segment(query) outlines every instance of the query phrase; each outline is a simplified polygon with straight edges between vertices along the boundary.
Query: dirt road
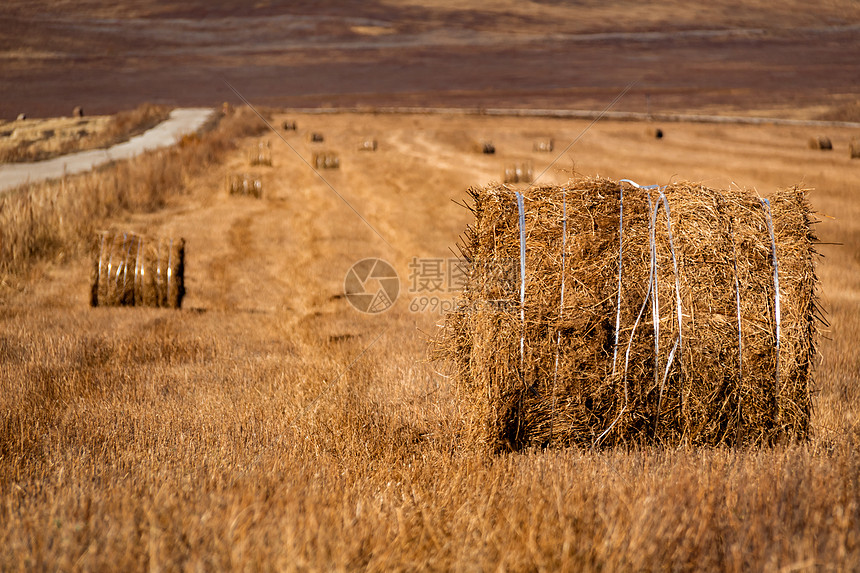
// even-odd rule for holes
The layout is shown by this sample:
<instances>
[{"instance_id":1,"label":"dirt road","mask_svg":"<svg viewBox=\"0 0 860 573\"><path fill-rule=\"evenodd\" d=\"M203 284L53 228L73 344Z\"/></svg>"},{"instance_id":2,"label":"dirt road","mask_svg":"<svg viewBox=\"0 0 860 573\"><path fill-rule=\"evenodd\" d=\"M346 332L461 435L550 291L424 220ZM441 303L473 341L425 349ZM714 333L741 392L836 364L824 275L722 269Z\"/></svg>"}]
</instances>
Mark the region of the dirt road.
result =
<instances>
[{"instance_id":1,"label":"dirt road","mask_svg":"<svg viewBox=\"0 0 860 573\"><path fill-rule=\"evenodd\" d=\"M86 171L110 161L130 158L145 151L175 144L181 136L198 130L214 112L210 109L206 108L175 109L166 121L138 136L109 148L79 152L39 162L0 165L0 192L28 182L33 182L60 177L66 174L73 174Z\"/></svg>"}]
</instances>

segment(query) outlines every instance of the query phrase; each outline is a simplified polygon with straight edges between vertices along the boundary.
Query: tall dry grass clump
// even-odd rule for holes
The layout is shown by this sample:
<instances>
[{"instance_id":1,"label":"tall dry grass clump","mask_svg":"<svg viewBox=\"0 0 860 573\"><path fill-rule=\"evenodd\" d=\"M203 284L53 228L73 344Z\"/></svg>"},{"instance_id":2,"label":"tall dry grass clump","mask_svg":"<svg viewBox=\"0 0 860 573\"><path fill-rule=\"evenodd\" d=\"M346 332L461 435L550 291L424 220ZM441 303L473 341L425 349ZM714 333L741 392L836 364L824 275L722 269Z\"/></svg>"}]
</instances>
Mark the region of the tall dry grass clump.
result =
<instances>
[{"instance_id":1,"label":"tall dry grass clump","mask_svg":"<svg viewBox=\"0 0 860 573\"><path fill-rule=\"evenodd\" d=\"M470 413L478 441L493 450L552 444L585 446L642 443L718 445L769 444L785 439L804 440L809 434L813 361L816 341L816 283L813 220L804 190L779 191L768 203L741 189L714 190L686 182L648 190L606 179L578 179L563 187L543 186L525 191L521 222L515 191L503 185L471 190L475 223L467 232L461 250L472 265L459 310L449 316L437 349L440 355L455 357L460 381L470 394Z\"/></svg>"},{"instance_id":2,"label":"tall dry grass clump","mask_svg":"<svg viewBox=\"0 0 860 573\"><path fill-rule=\"evenodd\" d=\"M91 238L107 218L123 213L154 211L165 206L171 197L183 194L188 180L222 158L229 150L234 149L239 138L260 133L266 126L250 111L245 109L223 118L215 128L198 137L184 139L181 145L145 153L133 159L114 163L89 173L46 182L25 185L0 195L0 273L13 273L25 270L35 261L83 253L89 248Z\"/></svg>"}]
</instances>

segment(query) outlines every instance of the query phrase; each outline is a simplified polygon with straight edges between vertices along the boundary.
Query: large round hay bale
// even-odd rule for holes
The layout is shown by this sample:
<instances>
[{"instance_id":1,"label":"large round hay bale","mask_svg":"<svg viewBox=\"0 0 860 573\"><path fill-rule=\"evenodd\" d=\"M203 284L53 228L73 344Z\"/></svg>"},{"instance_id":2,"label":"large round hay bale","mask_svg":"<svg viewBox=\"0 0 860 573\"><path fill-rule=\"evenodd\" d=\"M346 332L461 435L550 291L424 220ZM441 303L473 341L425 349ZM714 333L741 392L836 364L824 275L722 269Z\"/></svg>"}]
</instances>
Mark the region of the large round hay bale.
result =
<instances>
[{"instance_id":1,"label":"large round hay bale","mask_svg":"<svg viewBox=\"0 0 860 573\"><path fill-rule=\"evenodd\" d=\"M105 231L98 233L95 240L90 302L91 306L140 306L180 308L185 292L184 282L185 242L183 238L147 238L128 232Z\"/></svg>"},{"instance_id":2,"label":"large round hay bale","mask_svg":"<svg viewBox=\"0 0 860 573\"><path fill-rule=\"evenodd\" d=\"M812 137L808 142L809 149L826 150L832 150L832 144L831 140L827 137L824 136Z\"/></svg>"},{"instance_id":3,"label":"large round hay bale","mask_svg":"<svg viewBox=\"0 0 860 573\"><path fill-rule=\"evenodd\" d=\"M810 208L803 190L780 191L766 205L751 193L733 189L717 191L685 182L648 190L605 179L577 179L563 187L543 186L524 190L524 230L521 236L515 191L503 185L471 190L475 219L461 248L471 268L457 312L449 314L436 345L438 358L454 357L478 443L494 450L550 445L677 444L708 445L766 444L809 436L810 394L816 337L815 258ZM525 244L525 274L521 273L521 239Z\"/></svg>"}]
</instances>

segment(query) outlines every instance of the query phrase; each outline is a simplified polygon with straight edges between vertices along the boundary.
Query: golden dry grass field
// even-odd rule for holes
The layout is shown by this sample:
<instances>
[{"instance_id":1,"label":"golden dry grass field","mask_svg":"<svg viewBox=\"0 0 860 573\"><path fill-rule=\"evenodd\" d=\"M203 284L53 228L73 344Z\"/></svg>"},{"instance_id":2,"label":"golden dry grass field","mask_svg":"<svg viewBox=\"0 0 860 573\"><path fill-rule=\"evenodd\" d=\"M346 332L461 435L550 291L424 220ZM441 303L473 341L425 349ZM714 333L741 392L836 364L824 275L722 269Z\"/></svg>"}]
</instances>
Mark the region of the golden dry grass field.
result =
<instances>
[{"instance_id":1,"label":"golden dry grass field","mask_svg":"<svg viewBox=\"0 0 860 573\"><path fill-rule=\"evenodd\" d=\"M658 141L645 123L501 117L440 115L306 114L272 111L269 117L286 143L242 110L199 139L90 174L0 197L2 280L0 303L0 570L394 570L603 571L642 570L781 571L856 570L860 565L860 365L854 337L860 328L860 202L860 161L850 159L846 147L857 129L667 123ZM500 179L506 164L530 160L544 182L565 182L573 173L660 183L687 178L719 189L735 184L766 196L778 188L802 184L819 214L821 298L831 321L821 337L810 442L752 449L639 448L601 450L532 450L489 457L468 448L462 402L443 364L427 362L427 339L442 315L415 307L427 293L411 285L413 258L448 260L471 215L459 205L468 187ZM108 228L186 238L186 297L182 310L88 306L92 259L85 245L93 231ZM360 314L343 297L344 276L354 261L380 256L393 264L401 279L401 298L384 314ZM257 172L263 186L263 199L228 195L225 181L232 173ZM315 151L337 152L341 168L321 171L324 183L307 164ZM272 145L272 166L247 166L247 149L267 139ZM806 140L821 133L832 138L833 151L809 150ZM533 152L534 140L553 138L554 153ZM483 155L477 145L492 140L497 154ZM358 150L371 137L379 142L377 151ZM283 120L296 120L297 131L281 131ZM309 141L311 131L325 136L321 144Z\"/></svg>"}]
</instances>

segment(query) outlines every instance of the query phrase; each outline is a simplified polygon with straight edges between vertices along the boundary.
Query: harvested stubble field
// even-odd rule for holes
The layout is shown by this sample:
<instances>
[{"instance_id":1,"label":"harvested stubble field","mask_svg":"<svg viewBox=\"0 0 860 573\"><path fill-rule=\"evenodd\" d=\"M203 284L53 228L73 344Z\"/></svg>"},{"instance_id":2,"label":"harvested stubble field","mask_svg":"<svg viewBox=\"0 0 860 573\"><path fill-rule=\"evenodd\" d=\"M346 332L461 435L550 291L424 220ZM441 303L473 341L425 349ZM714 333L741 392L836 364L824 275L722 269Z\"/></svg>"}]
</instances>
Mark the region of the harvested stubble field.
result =
<instances>
[{"instance_id":1,"label":"harvested stubble field","mask_svg":"<svg viewBox=\"0 0 860 573\"><path fill-rule=\"evenodd\" d=\"M761 448L639 448L532 450L489 457L469 447L460 399L444 365L427 363L427 340L441 316L410 310L410 302L435 293L411 287L412 258L447 259L472 215L451 200L464 201L468 187L502 179L505 164L531 160L538 176L553 158L531 150L535 137L552 137L561 149L588 125L585 121L448 116L310 115L272 113L272 125L295 119L301 129L282 134L307 162L314 152L306 134L319 130L344 162L324 177L376 230L367 225L281 141L256 127L253 117L226 118L215 131L176 149L57 184L2 198L2 274L0 312L0 570L274 569L279 570L851 570L860 564L860 362L851 336L860 329L860 207L855 199L860 174L846 153L820 153L807 149L808 129L796 127L673 124L658 142L638 123L598 122L540 181L562 182L575 173L662 184L682 177L714 188L751 187L765 194L797 184L816 190L809 197L822 222L818 227L822 301L830 316L821 342L809 442ZM89 308L90 233L103 227L186 239L185 297L181 311L149 308ZM402 280L401 298L385 314L359 315L342 295L344 276L352 263L376 255L393 263ZM264 200L228 195L223 181L246 166L246 148L262 139L272 139L273 167L259 167L267 185ZM828 132L836 149L846 149L852 131L834 128ZM357 145L370 134L380 142L377 154L361 153ZM471 141L493 140L496 155L476 153Z\"/></svg>"}]
</instances>

